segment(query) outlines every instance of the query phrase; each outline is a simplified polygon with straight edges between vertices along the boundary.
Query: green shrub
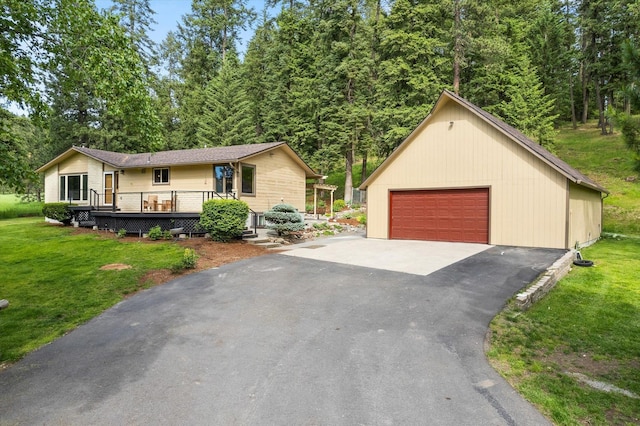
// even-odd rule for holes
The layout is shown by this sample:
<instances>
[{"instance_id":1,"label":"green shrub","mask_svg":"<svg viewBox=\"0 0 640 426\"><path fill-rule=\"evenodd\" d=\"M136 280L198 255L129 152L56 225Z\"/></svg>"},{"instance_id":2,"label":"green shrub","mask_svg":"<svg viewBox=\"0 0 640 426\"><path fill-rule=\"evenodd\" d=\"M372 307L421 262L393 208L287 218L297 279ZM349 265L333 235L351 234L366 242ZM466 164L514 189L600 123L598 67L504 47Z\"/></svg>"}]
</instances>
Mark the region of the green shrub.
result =
<instances>
[{"instance_id":1,"label":"green shrub","mask_svg":"<svg viewBox=\"0 0 640 426\"><path fill-rule=\"evenodd\" d=\"M348 212L343 215L344 220L345 219L351 219L353 218L353 214L350 212Z\"/></svg>"},{"instance_id":2,"label":"green shrub","mask_svg":"<svg viewBox=\"0 0 640 426\"><path fill-rule=\"evenodd\" d=\"M354 204L352 204L351 207L353 210L359 210L361 207L361 205L357 203Z\"/></svg>"},{"instance_id":3,"label":"green shrub","mask_svg":"<svg viewBox=\"0 0 640 426\"><path fill-rule=\"evenodd\" d=\"M163 232L160 226L158 225L149 229L148 236L151 240L158 240L163 238Z\"/></svg>"},{"instance_id":4,"label":"green shrub","mask_svg":"<svg viewBox=\"0 0 640 426\"><path fill-rule=\"evenodd\" d=\"M326 206L325 202L321 199L317 201L317 207L321 208L325 208Z\"/></svg>"},{"instance_id":5,"label":"green shrub","mask_svg":"<svg viewBox=\"0 0 640 426\"><path fill-rule=\"evenodd\" d=\"M117 236L118 238L122 238L126 236L127 232L126 229L120 229L119 231L118 229Z\"/></svg>"},{"instance_id":6,"label":"green shrub","mask_svg":"<svg viewBox=\"0 0 640 426\"><path fill-rule=\"evenodd\" d=\"M42 212L45 217L59 221L66 225L70 224L72 218L72 214L68 207L70 205L66 203L45 203L42 209Z\"/></svg>"},{"instance_id":7,"label":"green shrub","mask_svg":"<svg viewBox=\"0 0 640 426\"><path fill-rule=\"evenodd\" d=\"M337 199L339 200L335 200L333 204L333 211L335 212L339 212L345 209L346 205L345 201L341 199Z\"/></svg>"},{"instance_id":8,"label":"green shrub","mask_svg":"<svg viewBox=\"0 0 640 426\"><path fill-rule=\"evenodd\" d=\"M358 222L363 225L366 225L367 221L367 216L364 214L359 214L357 218Z\"/></svg>"},{"instance_id":9,"label":"green shrub","mask_svg":"<svg viewBox=\"0 0 640 426\"><path fill-rule=\"evenodd\" d=\"M300 231L304 229L304 222L302 217L298 211L292 206L288 204L280 204L273 206L271 210L265 212L264 216L267 223L267 227L277 231L279 236L290 232Z\"/></svg>"},{"instance_id":10,"label":"green shrub","mask_svg":"<svg viewBox=\"0 0 640 426\"><path fill-rule=\"evenodd\" d=\"M313 204L306 204L305 207L305 211L309 213L312 213L314 211L314 207Z\"/></svg>"},{"instance_id":11,"label":"green shrub","mask_svg":"<svg viewBox=\"0 0 640 426\"><path fill-rule=\"evenodd\" d=\"M244 202L239 200L229 199L215 199L207 201L203 204L203 210L201 215L199 224L202 229L209 233L211 239L217 241L226 242L230 240L241 236L246 227L246 223L249 213L249 206Z\"/></svg>"},{"instance_id":12,"label":"green shrub","mask_svg":"<svg viewBox=\"0 0 640 426\"><path fill-rule=\"evenodd\" d=\"M182 262L182 267L186 269L192 269L196 267L196 264L199 256L196 253L194 249L187 248L184 250Z\"/></svg>"},{"instance_id":13,"label":"green shrub","mask_svg":"<svg viewBox=\"0 0 640 426\"><path fill-rule=\"evenodd\" d=\"M328 224L327 222L317 222L313 224L313 228L317 230L327 230L331 228Z\"/></svg>"},{"instance_id":14,"label":"green shrub","mask_svg":"<svg viewBox=\"0 0 640 426\"><path fill-rule=\"evenodd\" d=\"M185 248L180 262L172 267L172 271L175 273L179 273L181 271L185 269L193 269L196 267L197 261L199 257L196 253L194 249Z\"/></svg>"}]
</instances>

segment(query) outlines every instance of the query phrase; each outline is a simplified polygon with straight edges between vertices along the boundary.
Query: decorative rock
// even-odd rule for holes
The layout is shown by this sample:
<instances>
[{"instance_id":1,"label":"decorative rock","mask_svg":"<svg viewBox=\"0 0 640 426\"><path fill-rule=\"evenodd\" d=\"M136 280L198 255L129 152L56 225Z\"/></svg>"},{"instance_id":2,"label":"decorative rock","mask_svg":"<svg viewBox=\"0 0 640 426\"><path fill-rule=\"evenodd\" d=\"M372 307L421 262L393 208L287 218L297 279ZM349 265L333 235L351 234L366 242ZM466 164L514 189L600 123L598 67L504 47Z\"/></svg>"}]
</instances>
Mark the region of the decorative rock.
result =
<instances>
[{"instance_id":1,"label":"decorative rock","mask_svg":"<svg viewBox=\"0 0 640 426\"><path fill-rule=\"evenodd\" d=\"M9 305L9 304L8 300L4 299L0 300L0 310L7 308Z\"/></svg>"}]
</instances>

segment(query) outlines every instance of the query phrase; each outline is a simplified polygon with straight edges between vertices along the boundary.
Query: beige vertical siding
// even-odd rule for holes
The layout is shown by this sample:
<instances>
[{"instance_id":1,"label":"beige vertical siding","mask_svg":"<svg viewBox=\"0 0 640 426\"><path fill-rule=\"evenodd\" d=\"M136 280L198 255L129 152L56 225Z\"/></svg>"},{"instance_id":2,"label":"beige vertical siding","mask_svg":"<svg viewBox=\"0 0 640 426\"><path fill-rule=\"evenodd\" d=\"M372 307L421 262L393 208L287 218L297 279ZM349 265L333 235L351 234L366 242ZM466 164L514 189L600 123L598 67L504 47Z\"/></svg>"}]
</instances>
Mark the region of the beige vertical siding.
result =
<instances>
[{"instance_id":1,"label":"beige vertical siding","mask_svg":"<svg viewBox=\"0 0 640 426\"><path fill-rule=\"evenodd\" d=\"M88 162L89 158L81 154L77 153L72 156L60 162L58 166L58 170L59 174L66 174L87 173L88 167Z\"/></svg>"},{"instance_id":2,"label":"beige vertical siding","mask_svg":"<svg viewBox=\"0 0 640 426\"><path fill-rule=\"evenodd\" d=\"M305 172L283 149L277 149L248 159L244 164L256 166L256 196L241 195L241 199L249 204L254 211L261 212L268 210L274 205L283 202L292 205L303 213L305 206L305 191L306 177Z\"/></svg>"},{"instance_id":3,"label":"beige vertical siding","mask_svg":"<svg viewBox=\"0 0 640 426\"><path fill-rule=\"evenodd\" d=\"M602 201L600 193L572 183L569 189L570 193L569 198L569 232L568 245L571 247L579 246L580 247L589 245L596 241L600 237L602 221Z\"/></svg>"},{"instance_id":4,"label":"beige vertical siding","mask_svg":"<svg viewBox=\"0 0 640 426\"><path fill-rule=\"evenodd\" d=\"M564 248L566 237L566 178L520 146L458 104L450 102L432 116L428 122L403 147L370 184L368 188L368 216L367 235L374 238L388 238L389 228L388 200L390 190L490 187L490 205L489 242L493 244L523 246Z\"/></svg>"}]
</instances>

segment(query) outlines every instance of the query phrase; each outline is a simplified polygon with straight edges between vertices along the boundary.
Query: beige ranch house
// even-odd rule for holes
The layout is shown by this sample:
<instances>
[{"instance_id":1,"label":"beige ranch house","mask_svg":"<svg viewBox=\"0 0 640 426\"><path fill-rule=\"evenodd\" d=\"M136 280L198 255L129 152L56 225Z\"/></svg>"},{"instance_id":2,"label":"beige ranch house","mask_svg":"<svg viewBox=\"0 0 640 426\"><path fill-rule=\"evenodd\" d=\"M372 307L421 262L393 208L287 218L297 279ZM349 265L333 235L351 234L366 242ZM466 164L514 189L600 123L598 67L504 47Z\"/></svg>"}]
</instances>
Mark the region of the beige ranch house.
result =
<instances>
[{"instance_id":1,"label":"beige ranch house","mask_svg":"<svg viewBox=\"0 0 640 426\"><path fill-rule=\"evenodd\" d=\"M117 213L120 221L137 213L153 218L160 218L168 213L176 217L188 214L201 213L203 201L218 198L236 198L246 202L259 216L274 205L284 202L292 205L302 212L305 208L306 180L320 178L286 143L281 142L135 154L127 154L74 146L37 170L45 176L45 202L66 202L89 207L98 215L109 216L105 211L111 211L114 218Z\"/></svg>"},{"instance_id":2,"label":"beige ranch house","mask_svg":"<svg viewBox=\"0 0 640 426\"><path fill-rule=\"evenodd\" d=\"M429 115L359 188L367 190L368 206L367 236L371 238L469 242L499 245L569 249L588 245L599 239L602 229L603 199L607 193L605 189L555 156L514 128L451 92L444 90Z\"/></svg>"}]
</instances>

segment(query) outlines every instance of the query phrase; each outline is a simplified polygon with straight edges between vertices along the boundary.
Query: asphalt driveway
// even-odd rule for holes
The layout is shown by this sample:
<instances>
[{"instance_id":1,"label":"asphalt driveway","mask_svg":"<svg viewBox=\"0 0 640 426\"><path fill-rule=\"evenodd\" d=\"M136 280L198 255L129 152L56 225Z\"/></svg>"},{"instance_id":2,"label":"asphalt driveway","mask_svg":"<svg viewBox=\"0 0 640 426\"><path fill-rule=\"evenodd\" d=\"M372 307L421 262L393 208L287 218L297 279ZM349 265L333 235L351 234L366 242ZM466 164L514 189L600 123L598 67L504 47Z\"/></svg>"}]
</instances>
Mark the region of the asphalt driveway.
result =
<instances>
[{"instance_id":1,"label":"asphalt driveway","mask_svg":"<svg viewBox=\"0 0 640 426\"><path fill-rule=\"evenodd\" d=\"M547 424L546 420L491 369L484 357L483 340L489 322L511 296L563 253L559 251L486 246L479 252L425 276L279 254L252 259L184 277L136 295L0 373L0 424L171 424L278 425L282 424L329 425L345 424L532 425Z\"/></svg>"}]
</instances>

